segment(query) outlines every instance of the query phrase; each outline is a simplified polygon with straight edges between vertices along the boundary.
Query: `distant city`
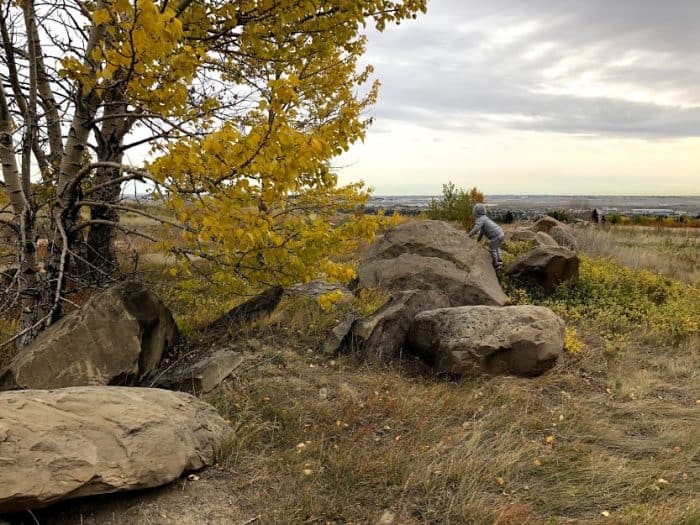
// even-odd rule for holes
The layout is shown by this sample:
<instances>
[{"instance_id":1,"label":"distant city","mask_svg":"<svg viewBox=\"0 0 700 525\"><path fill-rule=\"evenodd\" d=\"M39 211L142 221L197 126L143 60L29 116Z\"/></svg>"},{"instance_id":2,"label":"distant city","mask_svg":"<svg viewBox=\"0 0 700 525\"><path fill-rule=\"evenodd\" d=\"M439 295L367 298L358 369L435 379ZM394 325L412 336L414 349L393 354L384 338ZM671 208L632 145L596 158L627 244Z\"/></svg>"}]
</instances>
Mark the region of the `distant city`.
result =
<instances>
[{"instance_id":1,"label":"distant city","mask_svg":"<svg viewBox=\"0 0 700 525\"><path fill-rule=\"evenodd\" d=\"M688 215L695 217L700 215L700 196L597 196L535 195L487 195L485 199L488 207L497 215L510 211L517 218L535 218L553 210L563 211L575 216L588 216L595 208L599 213L608 214L674 216ZM424 196L372 196L366 207L366 211L373 212L381 209L388 213L398 212L407 215L413 215L426 211L434 198L440 200L440 196L422 195Z\"/></svg>"}]
</instances>

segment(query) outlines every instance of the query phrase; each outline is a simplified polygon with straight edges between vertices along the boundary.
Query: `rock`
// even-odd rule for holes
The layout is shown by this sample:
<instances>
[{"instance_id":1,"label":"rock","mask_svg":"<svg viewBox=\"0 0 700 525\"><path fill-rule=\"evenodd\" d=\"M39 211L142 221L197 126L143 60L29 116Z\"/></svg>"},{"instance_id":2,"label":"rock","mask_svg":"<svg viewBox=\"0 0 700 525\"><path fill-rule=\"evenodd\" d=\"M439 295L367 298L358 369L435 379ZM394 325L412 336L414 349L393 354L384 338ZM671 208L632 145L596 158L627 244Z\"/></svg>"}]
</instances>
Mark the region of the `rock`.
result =
<instances>
[{"instance_id":1,"label":"rock","mask_svg":"<svg viewBox=\"0 0 700 525\"><path fill-rule=\"evenodd\" d=\"M560 246L555 239L554 239L548 234L544 232L538 232L534 234L534 238L532 239L531 243L534 247L545 246Z\"/></svg>"},{"instance_id":2,"label":"rock","mask_svg":"<svg viewBox=\"0 0 700 525\"><path fill-rule=\"evenodd\" d=\"M559 246L543 246L536 248L512 262L506 269L506 273L518 280L530 282L541 287L546 294L551 293L557 284L578 278L579 268L579 260L575 252L567 248Z\"/></svg>"},{"instance_id":3,"label":"rock","mask_svg":"<svg viewBox=\"0 0 700 525\"><path fill-rule=\"evenodd\" d=\"M287 294L295 296L302 296L311 297L317 299L323 295L334 292L339 292L346 297L352 297L352 292L345 286L338 283L332 283L322 279L314 279L308 283L302 284L297 284L290 286L287 290Z\"/></svg>"},{"instance_id":4,"label":"rock","mask_svg":"<svg viewBox=\"0 0 700 525\"><path fill-rule=\"evenodd\" d=\"M536 232L529 229L522 229L522 228L514 231L509 234L509 238L511 242L531 242L535 239Z\"/></svg>"},{"instance_id":5,"label":"rock","mask_svg":"<svg viewBox=\"0 0 700 525\"><path fill-rule=\"evenodd\" d=\"M505 307L473 306L440 309L418 313L407 336L407 348L423 358L439 372L453 373L462 376L474 376L482 373L493 374L510 373L525 376L538 375L552 367L563 350L564 342L564 322L548 308L526 305Z\"/></svg>"},{"instance_id":6,"label":"rock","mask_svg":"<svg viewBox=\"0 0 700 525\"><path fill-rule=\"evenodd\" d=\"M48 389L72 386L117 384L130 384L155 369L163 356L177 339L178 329L170 312L158 298L142 284L135 282L127 282L112 287L93 297L81 308L70 313L40 334L35 341L20 351L0 375L0 390L33 388Z\"/></svg>"},{"instance_id":7,"label":"rock","mask_svg":"<svg viewBox=\"0 0 700 525\"><path fill-rule=\"evenodd\" d=\"M409 290L411 291L395 292L389 301L372 315L358 319L352 325L349 342L350 349L364 352L369 360L376 362L387 360L397 357L403 349L406 336L415 316L420 312L450 306L450 300L439 291L431 290Z\"/></svg>"},{"instance_id":8,"label":"rock","mask_svg":"<svg viewBox=\"0 0 700 525\"><path fill-rule=\"evenodd\" d=\"M274 286L253 297L245 302L235 307L200 331L209 334L216 332L227 331L232 328L237 328L243 324L248 323L272 312L278 305L283 295L284 289L280 286Z\"/></svg>"},{"instance_id":9,"label":"rock","mask_svg":"<svg viewBox=\"0 0 700 525\"><path fill-rule=\"evenodd\" d=\"M536 232L543 232L547 233L560 245L576 251L578 249L576 240L572 228L565 224L549 216L545 216L534 223L532 229Z\"/></svg>"},{"instance_id":10,"label":"rock","mask_svg":"<svg viewBox=\"0 0 700 525\"><path fill-rule=\"evenodd\" d=\"M243 363L244 357L240 354L230 350L220 349L200 359L191 365L166 372L156 381L156 386L173 390L178 390L198 394L208 393L228 377L237 368Z\"/></svg>"},{"instance_id":11,"label":"rock","mask_svg":"<svg viewBox=\"0 0 700 525\"><path fill-rule=\"evenodd\" d=\"M50 390L28 390L0 394L0 502L0 513L14 512L28 508L44 507L65 499L160 486L176 479L184 472L200 469L214 462L216 446L231 430L211 406L187 394L148 388L91 386Z\"/></svg>"},{"instance_id":12,"label":"rock","mask_svg":"<svg viewBox=\"0 0 700 525\"><path fill-rule=\"evenodd\" d=\"M328 356L336 354L346 347L349 343L350 333L353 323L357 318L357 314L349 314L346 318L332 329L327 335L322 344L321 349L322 354Z\"/></svg>"},{"instance_id":13,"label":"rock","mask_svg":"<svg viewBox=\"0 0 700 525\"><path fill-rule=\"evenodd\" d=\"M508 299L501 288L491 262L488 251L465 233L444 222L428 220L406 222L390 230L372 246L358 268L358 284L360 288L382 288L393 291L410 290L439 290L447 296L452 306L473 304L504 305Z\"/></svg>"},{"instance_id":14,"label":"rock","mask_svg":"<svg viewBox=\"0 0 700 525\"><path fill-rule=\"evenodd\" d=\"M565 224L550 216L546 215L537 220L532 226L531 229L536 232L540 231L549 232L550 229L557 226L563 226Z\"/></svg>"}]
</instances>

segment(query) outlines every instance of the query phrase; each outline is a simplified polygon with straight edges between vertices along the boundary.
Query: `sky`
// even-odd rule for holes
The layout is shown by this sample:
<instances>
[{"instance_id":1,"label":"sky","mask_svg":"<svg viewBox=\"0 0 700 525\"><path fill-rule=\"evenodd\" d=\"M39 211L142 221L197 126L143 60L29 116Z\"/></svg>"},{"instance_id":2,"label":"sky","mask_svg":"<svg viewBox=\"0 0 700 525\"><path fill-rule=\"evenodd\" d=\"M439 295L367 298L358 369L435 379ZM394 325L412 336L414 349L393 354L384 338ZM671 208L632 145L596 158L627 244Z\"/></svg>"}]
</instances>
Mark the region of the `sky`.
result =
<instances>
[{"instance_id":1,"label":"sky","mask_svg":"<svg viewBox=\"0 0 700 525\"><path fill-rule=\"evenodd\" d=\"M700 30L700 0L429 0L427 14L380 33L370 32L366 61L375 66L375 75L382 83L378 102L370 112L374 122L365 139L336 161L341 183L363 180L379 195L439 194L443 183L450 181L463 188L475 186L487 194L700 195Z\"/></svg>"}]
</instances>

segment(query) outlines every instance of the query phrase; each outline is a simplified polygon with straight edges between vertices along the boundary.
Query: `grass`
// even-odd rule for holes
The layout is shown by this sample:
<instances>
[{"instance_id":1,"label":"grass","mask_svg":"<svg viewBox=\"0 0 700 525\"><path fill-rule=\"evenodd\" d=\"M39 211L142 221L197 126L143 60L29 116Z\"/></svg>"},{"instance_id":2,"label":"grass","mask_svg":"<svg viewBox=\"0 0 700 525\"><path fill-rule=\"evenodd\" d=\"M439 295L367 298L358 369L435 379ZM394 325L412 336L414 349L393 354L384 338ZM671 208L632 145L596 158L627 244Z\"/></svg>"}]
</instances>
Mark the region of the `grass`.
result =
<instances>
[{"instance_id":1,"label":"grass","mask_svg":"<svg viewBox=\"0 0 700 525\"><path fill-rule=\"evenodd\" d=\"M585 228L575 230L580 249L590 255L601 257L612 257L625 266L635 269L646 269L688 283L700 283L700 228L672 228L629 226L600 226Z\"/></svg>"},{"instance_id":2,"label":"grass","mask_svg":"<svg viewBox=\"0 0 700 525\"><path fill-rule=\"evenodd\" d=\"M580 283L561 287L551 299L511 285L507 291L518 300L547 304L567 318L572 347L553 370L539 378L484 377L458 383L435 377L409 357L381 366L365 363L360 355L322 356L318 349L326 333L352 309L367 315L387 298L377 291L343 299L331 310L323 310L316 300L302 296L286 297L273 315L231 335L243 347L255 340L255 349L237 375L206 397L235 428L231 438L218 447L219 468L228 475L216 488L232 494L261 525L377 523L388 510L397 524L599 525L697 525L700 521L700 348L698 287L684 285L692 275L697 240L685 241L682 232L609 229L578 231L585 252ZM174 287L178 280L153 267L153 279L161 275L160 289L182 326L196 328L242 299L207 294L205 288L184 295ZM659 256L638 254L674 253L688 250L690 258L677 258L676 274L667 274ZM620 254L638 249L636 270L625 265ZM666 321L677 317L688 320L679 331ZM197 500L203 516L209 500Z\"/></svg>"}]
</instances>

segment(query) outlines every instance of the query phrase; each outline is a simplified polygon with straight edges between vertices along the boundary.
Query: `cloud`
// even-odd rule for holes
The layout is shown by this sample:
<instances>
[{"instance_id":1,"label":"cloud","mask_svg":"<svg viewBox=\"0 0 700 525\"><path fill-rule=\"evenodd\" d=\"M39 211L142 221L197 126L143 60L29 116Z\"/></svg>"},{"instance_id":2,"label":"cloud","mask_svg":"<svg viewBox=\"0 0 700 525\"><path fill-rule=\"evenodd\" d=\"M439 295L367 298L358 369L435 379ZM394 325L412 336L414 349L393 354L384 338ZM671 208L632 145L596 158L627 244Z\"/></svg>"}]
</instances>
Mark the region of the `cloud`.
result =
<instances>
[{"instance_id":1,"label":"cloud","mask_svg":"<svg viewBox=\"0 0 700 525\"><path fill-rule=\"evenodd\" d=\"M385 120L408 122L433 129L474 130L499 128L601 136L654 138L700 137L700 35L695 26L700 17L700 2L689 0L662 2L655 0L617 1L523 0L432 0L427 16L379 35L371 34L367 60L376 65L383 86L375 114L379 123Z\"/></svg>"}]
</instances>

